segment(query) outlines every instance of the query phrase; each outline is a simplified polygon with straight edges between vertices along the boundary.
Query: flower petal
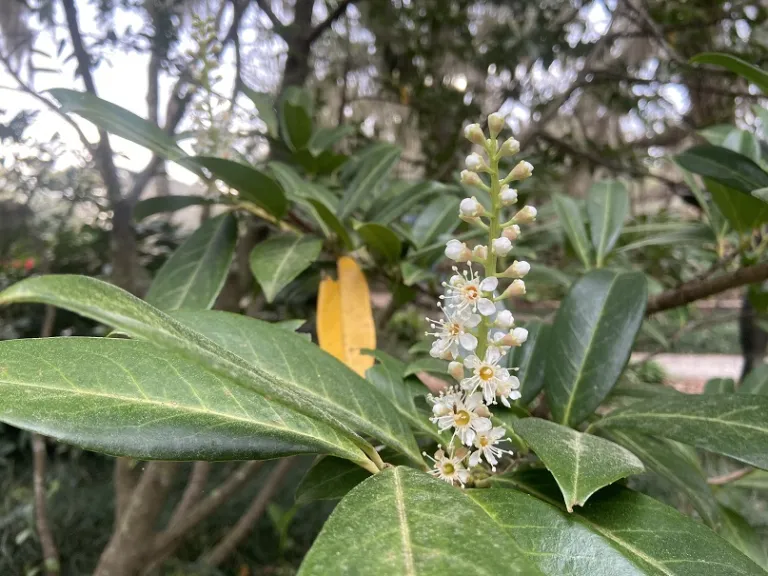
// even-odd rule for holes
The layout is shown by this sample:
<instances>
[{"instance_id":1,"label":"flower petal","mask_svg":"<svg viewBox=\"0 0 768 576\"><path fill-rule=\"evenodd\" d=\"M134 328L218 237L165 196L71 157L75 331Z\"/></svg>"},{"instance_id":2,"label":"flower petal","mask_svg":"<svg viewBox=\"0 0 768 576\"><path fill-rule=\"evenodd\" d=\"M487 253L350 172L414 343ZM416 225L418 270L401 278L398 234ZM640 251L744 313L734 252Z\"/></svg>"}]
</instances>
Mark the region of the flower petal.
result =
<instances>
[{"instance_id":1,"label":"flower petal","mask_svg":"<svg viewBox=\"0 0 768 576\"><path fill-rule=\"evenodd\" d=\"M463 348L470 351L474 351L478 344L478 340L474 335L467 333L462 333L459 338L459 342Z\"/></svg>"},{"instance_id":2,"label":"flower petal","mask_svg":"<svg viewBox=\"0 0 768 576\"><path fill-rule=\"evenodd\" d=\"M470 314L467 319L463 322L465 327L469 328L473 328L477 326L481 321L481 316L477 314Z\"/></svg>"},{"instance_id":3,"label":"flower petal","mask_svg":"<svg viewBox=\"0 0 768 576\"><path fill-rule=\"evenodd\" d=\"M498 347L492 346L487 349L485 357L485 362L489 364L495 365L499 361L501 357L501 352Z\"/></svg>"},{"instance_id":4,"label":"flower petal","mask_svg":"<svg viewBox=\"0 0 768 576\"><path fill-rule=\"evenodd\" d=\"M490 300L486 298L482 298L478 300L477 307L478 311L484 316L491 316L496 312L496 308L494 303Z\"/></svg>"},{"instance_id":5,"label":"flower petal","mask_svg":"<svg viewBox=\"0 0 768 576\"><path fill-rule=\"evenodd\" d=\"M484 279L480 284L480 290L484 292L491 292L495 291L498 285L498 279L492 276Z\"/></svg>"}]
</instances>

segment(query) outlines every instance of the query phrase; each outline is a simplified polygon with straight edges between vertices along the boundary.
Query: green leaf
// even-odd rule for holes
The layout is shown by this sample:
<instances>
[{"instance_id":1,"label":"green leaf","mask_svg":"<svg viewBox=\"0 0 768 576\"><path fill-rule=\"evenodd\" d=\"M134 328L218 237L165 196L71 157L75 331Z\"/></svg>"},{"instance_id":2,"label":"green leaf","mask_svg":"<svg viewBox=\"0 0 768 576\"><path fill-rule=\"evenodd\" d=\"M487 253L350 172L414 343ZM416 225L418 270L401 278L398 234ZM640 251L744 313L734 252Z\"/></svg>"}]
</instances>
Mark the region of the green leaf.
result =
<instances>
[{"instance_id":1,"label":"green leaf","mask_svg":"<svg viewBox=\"0 0 768 576\"><path fill-rule=\"evenodd\" d=\"M199 165L210 171L213 176L238 191L240 200L252 203L262 208L280 220L288 210L288 203L282 186L275 180L266 174L250 166L237 162L221 158L197 156L189 158L189 161Z\"/></svg>"},{"instance_id":2,"label":"green leaf","mask_svg":"<svg viewBox=\"0 0 768 576\"><path fill-rule=\"evenodd\" d=\"M749 232L767 222L768 222L768 204L761 200L738 192L712 179L705 178L705 184L711 195L714 202L736 232Z\"/></svg>"},{"instance_id":3,"label":"green leaf","mask_svg":"<svg viewBox=\"0 0 768 576\"><path fill-rule=\"evenodd\" d=\"M683 450L684 447L670 440L614 429L605 436L634 453L648 469L662 477L676 489L686 496L708 526L715 528L721 521L718 504L698 462L690 460Z\"/></svg>"},{"instance_id":4,"label":"green leaf","mask_svg":"<svg viewBox=\"0 0 768 576\"><path fill-rule=\"evenodd\" d=\"M405 377L418 374L420 372L425 372L445 377L448 373L448 361L430 357L423 357L415 360L408 364L405 369L404 374Z\"/></svg>"},{"instance_id":5,"label":"green leaf","mask_svg":"<svg viewBox=\"0 0 768 576\"><path fill-rule=\"evenodd\" d=\"M768 472L761 470L754 470L743 476L725 485L728 489L735 488L754 490L768 490Z\"/></svg>"},{"instance_id":6,"label":"green leaf","mask_svg":"<svg viewBox=\"0 0 768 576\"><path fill-rule=\"evenodd\" d=\"M721 146L742 154L746 156L756 163L758 163L761 155L759 142L755 135L745 130L733 129L727 136Z\"/></svg>"},{"instance_id":7,"label":"green leaf","mask_svg":"<svg viewBox=\"0 0 768 576\"><path fill-rule=\"evenodd\" d=\"M341 202L341 209L338 215L343 220L350 216L362 203L365 198L372 198L374 191L388 176L398 161L401 153L398 147L387 145L381 147L377 152L366 159L359 168L355 176L346 189Z\"/></svg>"},{"instance_id":8,"label":"green leaf","mask_svg":"<svg viewBox=\"0 0 768 576\"><path fill-rule=\"evenodd\" d=\"M302 563L298 576L340 576L364 574L368 576L474 574L492 574L538 576L542 574L525 555L512 535L508 534L496 520L492 512L474 502L468 494L412 469L399 467L386 470L369 478L349 492L336 507ZM482 543L482 553L473 545L466 543Z\"/></svg>"},{"instance_id":9,"label":"green leaf","mask_svg":"<svg viewBox=\"0 0 768 576\"><path fill-rule=\"evenodd\" d=\"M768 174L750 158L742 154L723 147L706 144L693 147L676 156L675 161L686 170L716 181L725 186L749 196L753 190L768 186Z\"/></svg>"},{"instance_id":10,"label":"green leaf","mask_svg":"<svg viewBox=\"0 0 768 576\"><path fill-rule=\"evenodd\" d=\"M279 292L311 265L315 262L322 249L322 240L309 236L298 236L290 234L270 238L259 243L254 247L250 255L250 263L251 271L261 287L268 302L272 302Z\"/></svg>"},{"instance_id":11,"label":"green leaf","mask_svg":"<svg viewBox=\"0 0 768 576\"><path fill-rule=\"evenodd\" d=\"M370 476L369 472L345 459L327 456L318 459L307 472L296 489L295 497L296 503L301 505L320 500L337 500L342 498L351 490Z\"/></svg>"},{"instance_id":12,"label":"green leaf","mask_svg":"<svg viewBox=\"0 0 768 576\"><path fill-rule=\"evenodd\" d=\"M460 200L454 196L440 196L431 201L414 221L411 232L411 236L416 247L421 248L432 242L437 240L439 236L452 232L459 225L458 212Z\"/></svg>"},{"instance_id":13,"label":"green leaf","mask_svg":"<svg viewBox=\"0 0 768 576\"><path fill-rule=\"evenodd\" d=\"M556 194L553 199L554 207L563 228L575 252L583 264L588 270L591 266L591 258L589 242L583 220L581 209L575 200L567 196Z\"/></svg>"},{"instance_id":14,"label":"green leaf","mask_svg":"<svg viewBox=\"0 0 768 576\"><path fill-rule=\"evenodd\" d=\"M714 243L715 237L711 228L707 225L699 223L693 224L686 224L682 226L676 226L674 230L666 233L660 233L650 230L648 236L622 246L615 250L619 253L624 253L639 249L643 249L652 246L680 245L695 246L700 246L706 243Z\"/></svg>"},{"instance_id":15,"label":"green leaf","mask_svg":"<svg viewBox=\"0 0 768 576\"><path fill-rule=\"evenodd\" d=\"M147 293L146 301L156 307L165 310L184 308L208 309L212 307L226 280L233 259L237 237L237 223L235 217L229 212L206 221L179 247L158 271Z\"/></svg>"},{"instance_id":16,"label":"green leaf","mask_svg":"<svg viewBox=\"0 0 768 576\"><path fill-rule=\"evenodd\" d=\"M316 156L325 150L329 148L347 136L356 132L356 128L351 125L347 124L338 126L334 128L320 128L316 130L310 139L307 146L311 154Z\"/></svg>"},{"instance_id":17,"label":"green leaf","mask_svg":"<svg viewBox=\"0 0 768 576\"><path fill-rule=\"evenodd\" d=\"M558 576L738 576L763 574L759 567L705 526L652 498L615 485L606 488L594 495L586 505L569 514L560 500L556 485L545 471L530 471L509 476L496 477L492 490L469 490L469 495L491 514L507 533L513 534L518 545L530 554L544 574ZM535 496L530 498L511 488L517 488Z\"/></svg>"},{"instance_id":18,"label":"green leaf","mask_svg":"<svg viewBox=\"0 0 768 576\"><path fill-rule=\"evenodd\" d=\"M290 320L285 320L273 323L274 326L287 330L291 332L295 332L305 324L306 324L306 320L302 319L292 319Z\"/></svg>"},{"instance_id":19,"label":"green leaf","mask_svg":"<svg viewBox=\"0 0 768 576\"><path fill-rule=\"evenodd\" d=\"M184 159L187 155L176 143L173 138L158 126L144 119L121 107L99 98L93 94L60 88L55 88L48 91L54 98L60 102L62 112L74 113L89 121L110 133L123 138L147 148L160 156L174 161Z\"/></svg>"},{"instance_id":20,"label":"green leaf","mask_svg":"<svg viewBox=\"0 0 768 576\"><path fill-rule=\"evenodd\" d=\"M357 233L369 249L376 254L381 255L385 259L391 263L395 263L400 259L400 255L402 251L402 244L399 238L391 229L376 223L365 223L356 228Z\"/></svg>"},{"instance_id":21,"label":"green leaf","mask_svg":"<svg viewBox=\"0 0 768 576\"><path fill-rule=\"evenodd\" d=\"M134 220L138 222L148 217L159 213L170 212L174 212L190 206L205 205L215 204L214 200L200 196L188 195L172 195L170 196L158 196L142 200L136 204L133 212Z\"/></svg>"},{"instance_id":22,"label":"green leaf","mask_svg":"<svg viewBox=\"0 0 768 576\"><path fill-rule=\"evenodd\" d=\"M347 249L352 250L354 247L352 241L348 232L343 224L324 203L313 199L307 199L307 200L315 210L320 219L327 225L330 230L334 232Z\"/></svg>"},{"instance_id":23,"label":"green leaf","mask_svg":"<svg viewBox=\"0 0 768 576\"><path fill-rule=\"evenodd\" d=\"M744 379L738 388L736 392L747 394L757 394L768 395L768 365L760 365L753 369Z\"/></svg>"},{"instance_id":24,"label":"green leaf","mask_svg":"<svg viewBox=\"0 0 768 576\"><path fill-rule=\"evenodd\" d=\"M721 528L719 532L721 536L766 571L768 571L768 554L762 540L753 527L749 525L745 519L739 514L729 508L723 506L721 509L721 514L723 521Z\"/></svg>"},{"instance_id":25,"label":"green leaf","mask_svg":"<svg viewBox=\"0 0 768 576\"><path fill-rule=\"evenodd\" d=\"M629 192L621 181L609 180L596 183L590 188L587 201L587 211L589 219L592 244L596 251L597 266L602 267L605 257L610 253L619 237L625 220L629 212Z\"/></svg>"},{"instance_id":26,"label":"green leaf","mask_svg":"<svg viewBox=\"0 0 768 576\"><path fill-rule=\"evenodd\" d=\"M423 205L428 199L438 194L447 194L451 189L450 187L438 182L432 181L419 182L405 189L399 194L387 200L383 206L374 205L369 212L369 218L373 221L380 224L385 225L397 220L419 205Z\"/></svg>"},{"instance_id":27,"label":"green leaf","mask_svg":"<svg viewBox=\"0 0 768 576\"><path fill-rule=\"evenodd\" d=\"M348 434L353 430L368 434L407 454L416 462L421 462L420 454L407 424L381 394L351 370L299 335L247 317L212 311L177 311L173 318L115 286L87 277L62 275L32 277L16 284L0 293L0 305L16 302L40 302L64 308L116 328L135 338L148 340L159 347L177 352L222 376L303 413L326 422Z\"/></svg>"},{"instance_id":28,"label":"green leaf","mask_svg":"<svg viewBox=\"0 0 768 576\"><path fill-rule=\"evenodd\" d=\"M338 204L338 199L328 190L303 177L291 166L275 161L269 162L269 167L276 180L280 183L289 198L294 201L299 201L303 199L313 199L321 202L327 206L330 210L335 210Z\"/></svg>"},{"instance_id":29,"label":"green leaf","mask_svg":"<svg viewBox=\"0 0 768 576\"><path fill-rule=\"evenodd\" d=\"M729 378L716 378L706 381L704 389L704 393L709 394L719 394L734 393L735 389L735 383L733 379Z\"/></svg>"},{"instance_id":30,"label":"green leaf","mask_svg":"<svg viewBox=\"0 0 768 576\"><path fill-rule=\"evenodd\" d=\"M699 54L690 59L692 63L704 64L708 64L724 68L744 78L759 88L764 94L768 95L768 74L756 67L732 55L721 53L708 52Z\"/></svg>"},{"instance_id":31,"label":"green leaf","mask_svg":"<svg viewBox=\"0 0 768 576\"><path fill-rule=\"evenodd\" d=\"M646 281L642 273L618 273L606 270L597 270L587 274L576 283L561 304L554 322L549 340L549 360L545 372L545 388L554 419L564 425L575 426L592 414L616 383L629 357L635 337L642 323L647 299Z\"/></svg>"},{"instance_id":32,"label":"green leaf","mask_svg":"<svg viewBox=\"0 0 768 576\"><path fill-rule=\"evenodd\" d=\"M403 281L406 286L412 286L426 280L435 278L435 273L406 261L402 261L400 265ZM430 350L427 347L427 352Z\"/></svg>"},{"instance_id":33,"label":"green leaf","mask_svg":"<svg viewBox=\"0 0 768 576\"><path fill-rule=\"evenodd\" d=\"M544 265L537 262L526 277L526 281L530 281L531 285L556 285L565 288L569 288L573 280L570 276L555 268Z\"/></svg>"},{"instance_id":34,"label":"green leaf","mask_svg":"<svg viewBox=\"0 0 768 576\"><path fill-rule=\"evenodd\" d=\"M267 128L267 132L270 137L274 139L278 138L279 127L277 115L274 106L274 100L271 94L255 91L241 82L240 87L241 91L253 102L259 117L265 124Z\"/></svg>"},{"instance_id":35,"label":"green leaf","mask_svg":"<svg viewBox=\"0 0 768 576\"><path fill-rule=\"evenodd\" d=\"M140 459L195 460L245 460L273 458L302 453L328 453L358 461L365 461L365 457L355 443L326 424L298 413L214 374L183 358L146 342L123 339L93 338L48 338L0 342L0 420L15 426L50 436L92 450Z\"/></svg>"},{"instance_id":36,"label":"green leaf","mask_svg":"<svg viewBox=\"0 0 768 576\"><path fill-rule=\"evenodd\" d=\"M313 128L310 111L303 100L304 96L299 88L291 87L291 90L286 92L286 97L283 98L280 104L280 126L284 142L294 151L304 149L307 145L312 135Z\"/></svg>"},{"instance_id":37,"label":"green leaf","mask_svg":"<svg viewBox=\"0 0 768 576\"><path fill-rule=\"evenodd\" d=\"M551 327L540 320L535 319L526 323L525 327L528 331L528 338L522 346L511 349L508 355L508 367L519 369L515 374L519 380L521 397L517 403L526 405L533 401L544 386L544 376L548 353L548 339Z\"/></svg>"},{"instance_id":38,"label":"green leaf","mask_svg":"<svg viewBox=\"0 0 768 576\"><path fill-rule=\"evenodd\" d=\"M730 457L763 469L768 467L768 398L751 395L730 394L726 395L706 395L677 398L665 397L643 402L638 402L610 413L592 425L599 428L620 429L628 428L647 434L664 437Z\"/></svg>"},{"instance_id":39,"label":"green leaf","mask_svg":"<svg viewBox=\"0 0 768 576\"><path fill-rule=\"evenodd\" d=\"M585 434L540 418L527 418L516 421L513 425L515 431L537 455L553 475L562 493L567 511L572 512L574 506L583 506L596 491L624 477L645 472L643 465L636 456L624 448L610 441L589 434Z\"/></svg>"}]
</instances>

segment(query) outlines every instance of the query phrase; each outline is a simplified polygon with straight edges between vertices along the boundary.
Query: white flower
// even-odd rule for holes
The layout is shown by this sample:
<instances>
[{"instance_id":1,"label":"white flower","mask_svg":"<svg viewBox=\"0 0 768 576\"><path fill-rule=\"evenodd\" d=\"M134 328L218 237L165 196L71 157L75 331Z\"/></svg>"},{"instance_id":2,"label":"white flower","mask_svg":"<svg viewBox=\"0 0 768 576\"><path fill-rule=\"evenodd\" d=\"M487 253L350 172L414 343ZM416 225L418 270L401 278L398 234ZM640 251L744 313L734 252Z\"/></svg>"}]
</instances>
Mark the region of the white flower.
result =
<instances>
[{"instance_id":1,"label":"white flower","mask_svg":"<svg viewBox=\"0 0 768 576\"><path fill-rule=\"evenodd\" d=\"M466 244L456 239L452 239L447 242L445 250L445 256L448 258L457 262L466 262L470 260L472 256L472 253Z\"/></svg>"},{"instance_id":2,"label":"white flower","mask_svg":"<svg viewBox=\"0 0 768 576\"><path fill-rule=\"evenodd\" d=\"M496 388L496 395L500 398L503 405L509 408L510 406L510 400L518 400L521 396L519 391L520 385L519 379L514 376L510 376L506 381L499 382Z\"/></svg>"},{"instance_id":3,"label":"white flower","mask_svg":"<svg viewBox=\"0 0 768 576\"><path fill-rule=\"evenodd\" d=\"M477 217L483 213L483 208L481 204L477 201L475 197L470 198L464 198L460 203L459 210L461 216L472 217Z\"/></svg>"},{"instance_id":4,"label":"white flower","mask_svg":"<svg viewBox=\"0 0 768 576\"><path fill-rule=\"evenodd\" d=\"M463 363L455 361L449 363L448 369L448 373L457 381L463 380L465 374L464 369Z\"/></svg>"},{"instance_id":5,"label":"white flower","mask_svg":"<svg viewBox=\"0 0 768 576\"><path fill-rule=\"evenodd\" d=\"M524 206L513 218L515 222L522 223L528 223L533 222L536 218L537 214L537 210L532 206Z\"/></svg>"},{"instance_id":6,"label":"white flower","mask_svg":"<svg viewBox=\"0 0 768 576\"><path fill-rule=\"evenodd\" d=\"M494 138L505 128L506 122L504 118L501 114L497 113L493 113L488 116L487 121L491 137Z\"/></svg>"},{"instance_id":7,"label":"white flower","mask_svg":"<svg viewBox=\"0 0 768 576\"><path fill-rule=\"evenodd\" d=\"M513 454L512 450L504 450L495 446L500 441L504 439L505 431L504 427L494 427L490 431L479 434L475 437L474 446L478 449L470 454L469 463L470 468L476 466L481 463L481 458L485 456L485 459L491 466L492 471L496 472L496 466L503 454Z\"/></svg>"},{"instance_id":8,"label":"white flower","mask_svg":"<svg viewBox=\"0 0 768 576\"><path fill-rule=\"evenodd\" d=\"M466 455L464 451L457 450L453 456L447 456L442 448L435 453L434 458L430 457L426 452L422 454L433 461L434 467L428 472L432 475L451 484L458 484L463 487L469 479L470 475L469 471L464 467L463 460Z\"/></svg>"},{"instance_id":9,"label":"white flower","mask_svg":"<svg viewBox=\"0 0 768 576\"><path fill-rule=\"evenodd\" d=\"M520 346L527 341L528 335L528 331L524 328L516 328L507 334L501 339L501 343L506 346L513 346L515 347Z\"/></svg>"},{"instance_id":10,"label":"white flower","mask_svg":"<svg viewBox=\"0 0 768 576\"><path fill-rule=\"evenodd\" d=\"M442 358L450 354L453 359L459 355L459 345L472 352L477 346L477 338L468 330L477 326L481 320L480 315L463 313L456 311L443 310L446 319L438 321L427 319L433 329L438 331L425 334L437 337L430 351L431 357Z\"/></svg>"},{"instance_id":11,"label":"white flower","mask_svg":"<svg viewBox=\"0 0 768 576\"><path fill-rule=\"evenodd\" d=\"M514 296L520 296L526 294L525 282L519 279L515 279L507 288L502 294L500 298L502 299Z\"/></svg>"},{"instance_id":12,"label":"white flower","mask_svg":"<svg viewBox=\"0 0 768 576\"><path fill-rule=\"evenodd\" d=\"M460 175L461 182L465 184L476 186L480 186L482 183L482 181L477 173L473 171L467 170L463 170Z\"/></svg>"},{"instance_id":13,"label":"white flower","mask_svg":"<svg viewBox=\"0 0 768 576\"><path fill-rule=\"evenodd\" d=\"M455 437L457 436L464 445L471 446L477 433L486 432L492 428L489 411L483 402L481 393L467 395L467 399L457 401L454 405L452 413L431 418L431 421L437 425L440 432L453 428Z\"/></svg>"},{"instance_id":14,"label":"white flower","mask_svg":"<svg viewBox=\"0 0 768 576\"><path fill-rule=\"evenodd\" d=\"M521 180L531 177L534 167L529 162L525 161L521 161L513 168L508 177L511 180Z\"/></svg>"},{"instance_id":15,"label":"white flower","mask_svg":"<svg viewBox=\"0 0 768 576\"><path fill-rule=\"evenodd\" d=\"M510 240L503 236L493 240L493 247L496 254L503 257L507 255L512 249L512 244Z\"/></svg>"},{"instance_id":16,"label":"white flower","mask_svg":"<svg viewBox=\"0 0 768 576\"><path fill-rule=\"evenodd\" d=\"M518 194L516 189L509 188L509 185L504 185L500 191L500 196L502 205L507 206L511 205L516 203L518 199Z\"/></svg>"},{"instance_id":17,"label":"white flower","mask_svg":"<svg viewBox=\"0 0 768 576\"><path fill-rule=\"evenodd\" d=\"M476 123L469 125L465 127L464 131L464 135L466 139L478 145L482 146L485 142L485 136L482 129L480 125Z\"/></svg>"},{"instance_id":18,"label":"white flower","mask_svg":"<svg viewBox=\"0 0 768 576\"><path fill-rule=\"evenodd\" d=\"M476 245L472 251L472 260L483 262L487 259L487 247L483 245Z\"/></svg>"},{"instance_id":19,"label":"white flower","mask_svg":"<svg viewBox=\"0 0 768 576\"><path fill-rule=\"evenodd\" d=\"M495 322L496 326L505 330L511 328L514 323L514 318L510 311L505 309L499 312L496 317Z\"/></svg>"},{"instance_id":20,"label":"white flower","mask_svg":"<svg viewBox=\"0 0 768 576\"><path fill-rule=\"evenodd\" d=\"M492 294L498 285L498 278L490 277L481 281L478 272L473 272L470 265L469 273L458 274L458 270L454 268L455 273L448 283L443 283L445 290L445 295L441 295L440 298L446 300L449 308L461 314L470 311L474 313L478 312L484 316L490 316L496 312L496 307L492 300L483 296L484 292Z\"/></svg>"},{"instance_id":21,"label":"white flower","mask_svg":"<svg viewBox=\"0 0 768 576\"><path fill-rule=\"evenodd\" d=\"M490 404L495 403L495 398L497 393L497 389L510 379L509 371L498 364L502 356L501 350L497 346L492 346L487 349L485 356L482 360L475 355L467 357L464 362L466 368L472 371L472 376L461 381L460 385L462 389L470 391L471 395L478 387L482 388L482 391L486 404Z\"/></svg>"},{"instance_id":22,"label":"white flower","mask_svg":"<svg viewBox=\"0 0 768 576\"><path fill-rule=\"evenodd\" d=\"M452 413L457 402L460 401L463 396L461 392L452 387L444 391L440 391L439 395L436 397L431 394L427 394L427 402L432 404L432 410L434 417L441 417Z\"/></svg>"},{"instance_id":23,"label":"white flower","mask_svg":"<svg viewBox=\"0 0 768 576\"><path fill-rule=\"evenodd\" d=\"M503 157L516 155L520 150L520 143L513 137L511 137L505 140L500 149L501 156Z\"/></svg>"},{"instance_id":24,"label":"white flower","mask_svg":"<svg viewBox=\"0 0 768 576\"><path fill-rule=\"evenodd\" d=\"M504 277L513 278L517 278L517 279L525 277L530 271L531 267L529 263L525 261L519 261L515 260L505 271L503 274Z\"/></svg>"},{"instance_id":25,"label":"white flower","mask_svg":"<svg viewBox=\"0 0 768 576\"><path fill-rule=\"evenodd\" d=\"M465 158L465 164L468 169L472 171L478 171L484 169L486 165L483 159L478 153L472 153Z\"/></svg>"},{"instance_id":26,"label":"white flower","mask_svg":"<svg viewBox=\"0 0 768 576\"><path fill-rule=\"evenodd\" d=\"M502 230L502 235L507 238L511 241L515 241L519 237L521 232L519 225L514 224Z\"/></svg>"}]
</instances>

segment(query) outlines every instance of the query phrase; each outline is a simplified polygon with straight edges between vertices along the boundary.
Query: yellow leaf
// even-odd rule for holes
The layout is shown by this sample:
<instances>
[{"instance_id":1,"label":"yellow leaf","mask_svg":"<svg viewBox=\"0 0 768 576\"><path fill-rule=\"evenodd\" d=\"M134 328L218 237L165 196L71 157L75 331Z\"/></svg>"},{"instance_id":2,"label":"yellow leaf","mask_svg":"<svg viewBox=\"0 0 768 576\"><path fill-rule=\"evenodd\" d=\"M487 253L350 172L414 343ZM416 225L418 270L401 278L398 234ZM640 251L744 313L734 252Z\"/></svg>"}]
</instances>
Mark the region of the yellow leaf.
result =
<instances>
[{"instance_id":1,"label":"yellow leaf","mask_svg":"<svg viewBox=\"0 0 768 576\"><path fill-rule=\"evenodd\" d=\"M361 354L360 349L376 349L376 336L368 286L365 276L354 259L344 256L337 261L338 282L326 277L321 281L318 299L317 321L318 337L320 347L340 360L363 377L365 373L374 363L373 357Z\"/></svg>"}]
</instances>

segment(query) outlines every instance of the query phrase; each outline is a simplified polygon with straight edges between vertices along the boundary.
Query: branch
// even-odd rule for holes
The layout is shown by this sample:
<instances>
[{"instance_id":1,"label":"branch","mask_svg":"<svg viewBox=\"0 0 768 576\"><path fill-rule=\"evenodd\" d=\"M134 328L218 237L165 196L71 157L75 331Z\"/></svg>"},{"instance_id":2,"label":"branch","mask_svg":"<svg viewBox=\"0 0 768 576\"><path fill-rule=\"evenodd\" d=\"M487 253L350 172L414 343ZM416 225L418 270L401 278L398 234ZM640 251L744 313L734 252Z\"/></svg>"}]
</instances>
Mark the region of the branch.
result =
<instances>
[{"instance_id":1,"label":"branch","mask_svg":"<svg viewBox=\"0 0 768 576\"><path fill-rule=\"evenodd\" d=\"M651 315L658 312L685 305L695 301L709 297L731 289L763 281L768 279L768 262L758 264L740 269L732 273L723 274L714 278L698 279L683 284L677 288L662 293L649 299L646 309L646 315Z\"/></svg>"},{"instance_id":2,"label":"branch","mask_svg":"<svg viewBox=\"0 0 768 576\"><path fill-rule=\"evenodd\" d=\"M313 28L308 37L308 42L310 45L321 36L323 32L329 28L332 24L335 21L345 13L348 6L358 0L342 0L326 19Z\"/></svg>"},{"instance_id":3,"label":"branch","mask_svg":"<svg viewBox=\"0 0 768 576\"><path fill-rule=\"evenodd\" d=\"M272 24L275 32L281 35L286 27L276 16L272 10L269 4L270 0L256 0L257 5L266 15Z\"/></svg>"},{"instance_id":4,"label":"branch","mask_svg":"<svg viewBox=\"0 0 768 576\"><path fill-rule=\"evenodd\" d=\"M219 542L213 549L202 557L201 562L209 566L218 566L230 555L251 531L254 525L262 515L274 493L280 488L283 478L294 463L294 458L288 458L280 460L270 473L265 483L260 489L257 495L247 510L234 526Z\"/></svg>"},{"instance_id":5,"label":"branch","mask_svg":"<svg viewBox=\"0 0 768 576\"><path fill-rule=\"evenodd\" d=\"M168 522L168 526L172 526L179 523L198 499L205 489L212 463L201 461L194 463L187 485L180 501L174 510L171 518Z\"/></svg>"},{"instance_id":6,"label":"branch","mask_svg":"<svg viewBox=\"0 0 768 576\"><path fill-rule=\"evenodd\" d=\"M729 473L723 475L710 478L707 479L707 483L710 485L722 485L727 484L741 478L745 476L754 470L753 468L746 467L748 468L741 468Z\"/></svg>"}]
</instances>

